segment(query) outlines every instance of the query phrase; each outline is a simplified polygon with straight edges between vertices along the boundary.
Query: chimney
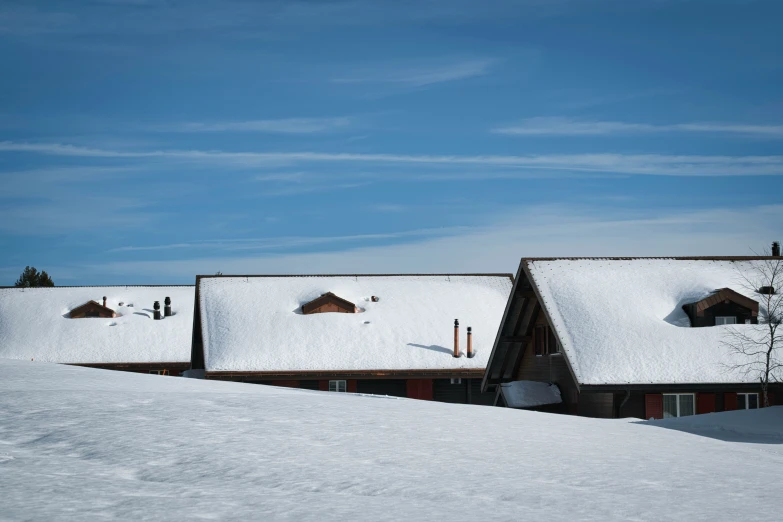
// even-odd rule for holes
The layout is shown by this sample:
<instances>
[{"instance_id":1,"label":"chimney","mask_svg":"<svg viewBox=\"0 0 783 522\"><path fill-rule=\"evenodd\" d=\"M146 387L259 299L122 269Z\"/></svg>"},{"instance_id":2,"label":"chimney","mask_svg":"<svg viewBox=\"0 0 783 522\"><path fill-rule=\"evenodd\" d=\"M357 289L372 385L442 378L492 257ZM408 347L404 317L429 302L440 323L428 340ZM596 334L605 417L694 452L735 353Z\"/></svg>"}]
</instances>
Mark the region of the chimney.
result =
<instances>
[{"instance_id":1,"label":"chimney","mask_svg":"<svg viewBox=\"0 0 783 522\"><path fill-rule=\"evenodd\" d=\"M777 240L772 243L771 254L774 257L780 257L781 255L780 244Z\"/></svg>"},{"instance_id":2,"label":"chimney","mask_svg":"<svg viewBox=\"0 0 783 522\"><path fill-rule=\"evenodd\" d=\"M454 348L453 357L458 358L460 357L459 340L459 324L458 319L455 319L454 324Z\"/></svg>"},{"instance_id":3,"label":"chimney","mask_svg":"<svg viewBox=\"0 0 783 522\"><path fill-rule=\"evenodd\" d=\"M159 301L155 301L153 306L154 310L154 319L157 320L161 320L160 305Z\"/></svg>"},{"instance_id":4,"label":"chimney","mask_svg":"<svg viewBox=\"0 0 783 522\"><path fill-rule=\"evenodd\" d=\"M164 317L170 317L172 314L171 305L171 301L170 297L166 296L164 302Z\"/></svg>"},{"instance_id":5,"label":"chimney","mask_svg":"<svg viewBox=\"0 0 783 522\"><path fill-rule=\"evenodd\" d=\"M468 327L467 330L467 357L469 358L473 358L474 356L473 348L472 343L472 327Z\"/></svg>"},{"instance_id":6,"label":"chimney","mask_svg":"<svg viewBox=\"0 0 783 522\"><path fill-rule=\"evenodd\" d=\"M107 307L107 298L105 295L103 298L103 307Z\"/></svg>"}]
</instances>

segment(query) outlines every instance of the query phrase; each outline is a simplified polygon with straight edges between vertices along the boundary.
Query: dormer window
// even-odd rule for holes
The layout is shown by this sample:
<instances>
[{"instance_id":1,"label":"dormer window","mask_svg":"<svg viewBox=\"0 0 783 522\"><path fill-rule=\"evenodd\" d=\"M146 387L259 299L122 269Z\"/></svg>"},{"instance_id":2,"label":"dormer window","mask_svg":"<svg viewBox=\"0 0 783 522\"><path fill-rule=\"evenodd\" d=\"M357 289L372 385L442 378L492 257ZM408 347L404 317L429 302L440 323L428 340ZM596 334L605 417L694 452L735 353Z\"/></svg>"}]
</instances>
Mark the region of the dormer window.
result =
<instances>
[{"instance_id":1,"label":"dormer window","mask_svg":"<svg viewBox=\"0 0 783 522\"><path fill-rule=\"evenodd\" d=\"M759 308L758 302L728 288L722 288L712 293L699 301L683 305L683 309L689 317L692 327L703 327L736 324L756 324Z\"/></svg>"},{"instance_id":2,"label":"dormer window","mask_svg":"<svg viewBox=\"0 0 783 522\"><path fill-rule=\"evenodd\" d=\"M306 315L320 313L334 312L339 313L358 313L359 309L351 302L339 297L332 292L328 292L309 302L302 305L302 313Z\"/></svg>"},{"instance_id":3,"label":"dormer window","mask_svg":"<svg viewBox=\"0 0 783 522\"><path fill-rule=\"evenodd\" d=\"M97 302L92 300L70 311L69 317L73 319L78 318L112 318L117 317L116 312L106 306L106 298L104 297L102 305Z\"/></svg>"}]
</instances>

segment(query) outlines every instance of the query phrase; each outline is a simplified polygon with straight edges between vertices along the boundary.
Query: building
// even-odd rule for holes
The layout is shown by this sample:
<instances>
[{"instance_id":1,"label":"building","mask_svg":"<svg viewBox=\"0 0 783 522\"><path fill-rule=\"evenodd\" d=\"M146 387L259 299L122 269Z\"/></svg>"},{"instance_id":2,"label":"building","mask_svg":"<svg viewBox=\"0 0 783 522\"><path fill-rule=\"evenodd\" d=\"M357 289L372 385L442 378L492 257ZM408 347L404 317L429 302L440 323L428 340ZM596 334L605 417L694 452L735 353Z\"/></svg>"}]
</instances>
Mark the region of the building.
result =
<instances>
[{"instance_id":1,"label":"building","mask_svg":"<svg viewBox=\"0 0 783 522\"><path fill-rule=\"evenodd\" d=\"M198 276L196 284L192 360L193 374L202 373L207 379L220 379L339 392L352 392L466 403L491 403L494 396L480 393L480 385L513 279L510 274L479 274L475 275L349 275L315 276ZM468 331L471 330L472 352L469 358Z\"/></svg>"},{"instance_id":2,"label":"building","mask_svg":"<svg viewBox=\"0 0 783 522\"><path fill-rule=\"evenodd\" d=\"M741 364L760 361L731 353L732 332L760 334L765 329L758 324L759 304L768 288L748 289L745 280L757 264L777 259L768 257L718 257L712 258L552 258L522 259L481 386L483 391L496 393L496 403L504 405L504 391L511 382L532 381L557 384L563 400L555 410L584 416L657 418L756 407L760 404L758 375L744 372ZM770 401L782 390L771 387Z\"/></svg>"},{"instance_id":3,"label":"building","mask_svg":"<svg viewBox=\"0 0 783 522\"><path fill-rule=\"evenodd\" d=\"M19 359L68 364L116 370L175 375L189 368L193 313L194 286L116 286L94 287L0 288L0 358Z\"/></svg>"}]
</instances>

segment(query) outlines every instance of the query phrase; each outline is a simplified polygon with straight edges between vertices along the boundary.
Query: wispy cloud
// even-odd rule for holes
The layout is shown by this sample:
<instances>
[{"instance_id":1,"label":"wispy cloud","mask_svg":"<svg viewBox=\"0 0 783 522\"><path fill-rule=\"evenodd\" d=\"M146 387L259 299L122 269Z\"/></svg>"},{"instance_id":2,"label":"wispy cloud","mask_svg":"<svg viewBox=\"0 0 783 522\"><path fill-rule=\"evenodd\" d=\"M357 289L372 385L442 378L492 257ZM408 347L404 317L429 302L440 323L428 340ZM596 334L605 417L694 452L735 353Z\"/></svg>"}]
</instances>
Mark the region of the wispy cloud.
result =
<instances>
[{"instance_id":1,"label":"wispy cloud","mask_svg":"<svg viewBox=\"0 0 783 522\"><path fill-rule=\"evenodd\" d=\"M499 134L529 136L590 136L615 134L683 132L708 133L722 133L744 135L750 135L773 138L783 138L783 125L766 125L711 123L686 123L666 125L657 125L642 123L631 123L612 121L598 121L578 120L561 117L538 117L524 120L514 125L495 128L493 132Z\"/></svg>"},{"instance_id":2,"label":"wispy cloud","mask_svg":"<svg viewBox=\"0 0 783 522\"><path fill-rule=\"evenodd\" d=\"M286 249L306 246L333 245L354 242L363 242L404 238L442 236L457 233L468 229L464 227L452 227L448 228L428 228L386 233L333 236L320 236L306 237L298 236L271 238L252 238L205 240L189 242L146 246L128 246L115 248L107 251L111 253L143 251L158 251L192 249L207 250L234 251L269 250Z\"/></svg>"},{"instance_id":3,"label":"wispy cloud","mask_svg":"<svg viewBox=\"0 0 783 522\"><path fill-rule=\"evenodd\" d=\"M358 71L353 74L331 79L335 83L364 83L395 84L413 87L419 87L469 78L488 74L492 66L497 62L493 59L469 59L443 64L432 64L409 67L404 67L389 65L379 68L375 67Z\"/></svg>"},{"instance_id":4,"label":"wispy cloud","mask_svg":"<svg viewBox=\"0 0 783 522\"><path fill-rule=\"evenodd\" d=\"M272 253L261 256L236 257L226 256L194 259L117 262L85 267L92 274L117 274L149 278L151 273L167 283L173 280L190 281L196 274L220 271L226 274L263 273L267 274L314 273L367 273L370 266L374 272L416 273L432 272L515 272L521 257L548 256L642 256L743 255L766 244L778 231L775 223L783 222L783 205L740 208L713 208L697 212L609 211L602 205L597 207L549 206L530 207L495 217L491 225L469 228L435 237L419 237L393 245L356 247L346 243L336 251L278 254Z\"/></svg>"},{"instance_id":5,"label":"wispy cloud","mask_svg":"<svg viewBox=\"0 0 783 522\"><path fill-rule=\"evenodd\" d=\"M310 134L330 132L349 128L353 121L351 117L334 117L330 118L294 118L236 121L207 123L203 122L189 122L166 126L159 126L153 128L158 131L173 132L252 132L290 134Z\"/></svg>"},{"instance_id":6,"label":"wispy cloud","mask_svg":"<svg viewBox=\"0 0 783 522\"><path fill-rule=\"evenodd\" d=\"M443 166L481 166L485 168L510 168L634 175L692 176L722 176L783 175L783 156L725 156L599 153L595 154L553 155L423 155L336 153L320 152L235 152L199 150L122 151L84 147L54 143L33 143L5 141L0 143L0 152L21 152L51 155L102 158L120 158L188 160L202 162L209 161L220 164L246 167L255 166L320 162L331 163L393 164ZM504 177L509 177L507 171L502 173Z\"/></svg>"}]
</instances>

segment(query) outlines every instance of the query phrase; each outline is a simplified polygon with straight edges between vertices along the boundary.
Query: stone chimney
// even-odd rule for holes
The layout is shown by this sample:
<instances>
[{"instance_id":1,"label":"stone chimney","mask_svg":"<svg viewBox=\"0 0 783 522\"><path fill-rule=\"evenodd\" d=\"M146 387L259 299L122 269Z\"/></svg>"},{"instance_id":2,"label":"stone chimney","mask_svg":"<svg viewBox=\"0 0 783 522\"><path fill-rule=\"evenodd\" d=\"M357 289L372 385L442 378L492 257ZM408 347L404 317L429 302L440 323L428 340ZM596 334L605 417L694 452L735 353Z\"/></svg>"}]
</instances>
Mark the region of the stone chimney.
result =
<instances>
[{"instance_id":1,"label":"stone chimney","mask_svg":"<svg viewBox=\"0 0 783 522\"><path fill-rule=\"evenodd\" d=\"M468 327L467 330L467 357L469 358L473 358L474 356L472 340L472 327Z\"/></svg>"},{"instance_id":2,"label":"stone chimney","mask_svg":"<svg viewBox=\"0 0 783 522\"><path fill-rule=\"evenodd\" d=\"M780 244L777 240L772 243L771 251L771 255L775 257L780 257L781 255Z\"/></svg>"},{"instance_id":3,"label":"stone chimney","mask_svg":"<svg viewBox=\"0 0 783 522\"><path fill-rule=\"evenodd\" d=\"M160 320L161 318L160 305L159 301L155 301L153 306L154 310L154 319L156 320Z\"/></svg>"},{"instance_id":4,"label":"stone chimney","mask_svg":"<svg viewBox=\"0 0 783 522\"><path fill-rule=\"evenodd\" d=\"M455 319L454 324L454 346L453 357L457 358L460 357L459 340L459 324L458 319Z\"/></svg>"},{"instance_id":5,"label":"stone chimney","mask_svg":"<svg viewBox=\"0 0 783 522\"><path fill-rule=\"evenodd\" d=\"M164 317L168 317L172 316L171 303L171 298L167 296L164 301Z\"/></svg>"}]
</instances>

